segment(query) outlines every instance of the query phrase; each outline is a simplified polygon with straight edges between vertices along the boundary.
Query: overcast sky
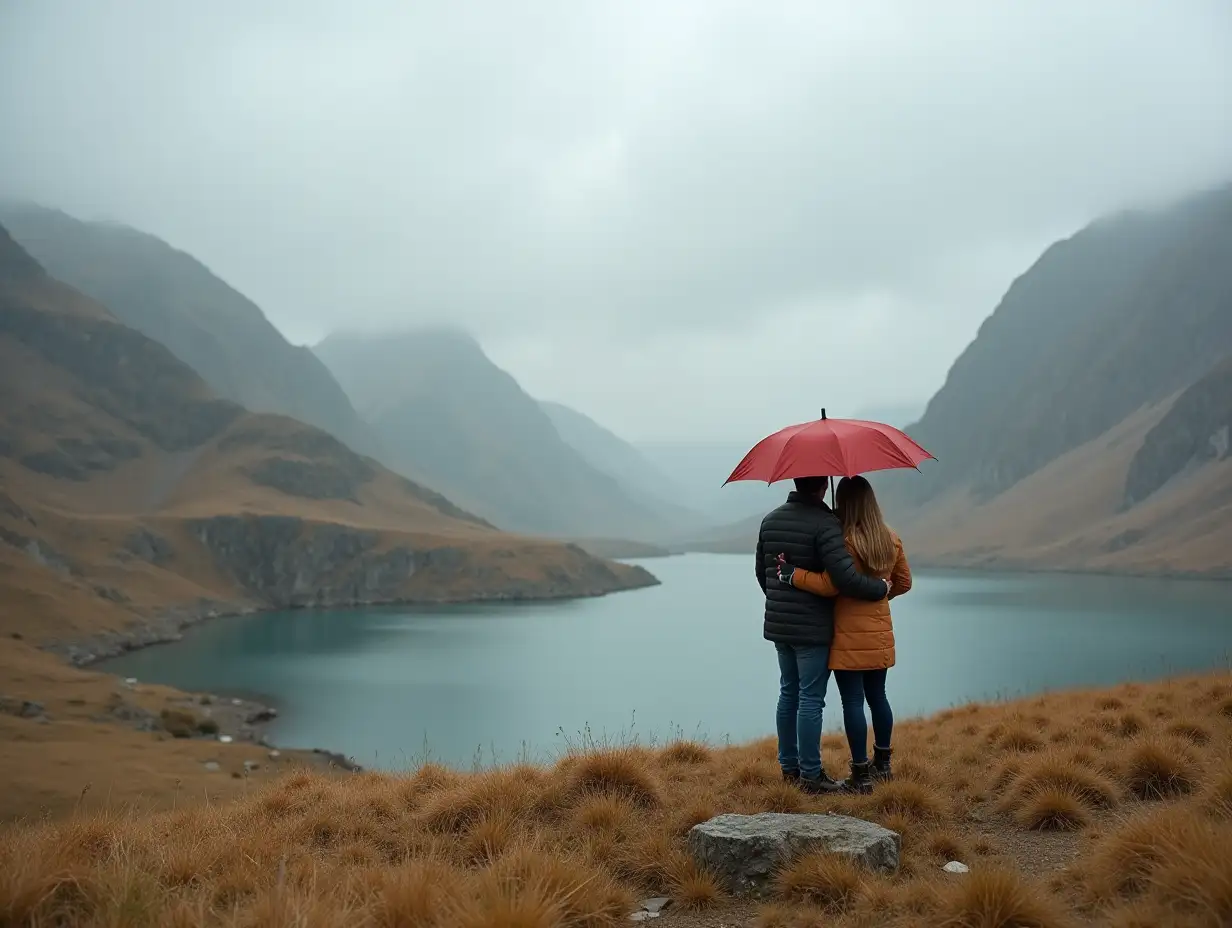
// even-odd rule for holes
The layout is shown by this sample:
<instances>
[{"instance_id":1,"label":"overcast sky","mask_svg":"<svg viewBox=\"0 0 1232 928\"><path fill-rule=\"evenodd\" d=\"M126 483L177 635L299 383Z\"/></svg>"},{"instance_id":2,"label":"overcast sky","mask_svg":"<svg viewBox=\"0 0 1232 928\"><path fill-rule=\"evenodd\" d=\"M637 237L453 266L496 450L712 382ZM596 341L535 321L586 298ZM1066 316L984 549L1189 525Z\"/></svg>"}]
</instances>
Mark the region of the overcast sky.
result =
<instances>
[{"instance_id":1,"label":"overcast sky","mask_svg":"<svg viewBox=\"0 0 1232 928\"><path fill-rule=\"evenodd\" d=\"M632 439L745 439L817 413L925 401L1010 282L1050 242L1106 211L1184 192L1232 177L1232 4L1224 0L1005 2L793 2L521 0L517 2L68 0L0 0L0 193L28 197L84 217L121 219L192 253L257 302L292 342L314 342L335 328L384 328L447 320L465 325L532 394L569 403Z\"/></svg>"}]
</instances>

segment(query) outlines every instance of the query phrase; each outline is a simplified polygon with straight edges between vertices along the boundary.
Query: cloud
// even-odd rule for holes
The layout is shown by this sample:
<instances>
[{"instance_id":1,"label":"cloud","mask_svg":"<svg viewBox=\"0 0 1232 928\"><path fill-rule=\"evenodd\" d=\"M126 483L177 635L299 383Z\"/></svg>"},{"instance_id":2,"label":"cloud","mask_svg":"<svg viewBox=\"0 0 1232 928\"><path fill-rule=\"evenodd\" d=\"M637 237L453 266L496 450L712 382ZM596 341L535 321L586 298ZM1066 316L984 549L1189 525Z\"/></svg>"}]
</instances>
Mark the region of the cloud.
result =
<instances>
[{"instance_id":1,"label":"cloud","mask_svg":"<svg viewBox=\"0 0 1232 928\"><path fill-rule=\"evenodd\" d=\"M599 3L556 0L528 3L277 2L216 4L24 0L0 13L0 186L79 214L120 218L188 249L253 298L293 340L313 340L338 327L380 328L446 320L468 326L529 388L575 405L633 436L666 436L685 426L655 398L674 391L694 398L693 432L715 438L773 426L786 410L773 397L798 395L806 413L831 394L865 405L927 395L1009 282L1048 242L1106 211L1220 181L1232 163L1232 12L1225 2L935 2Z\"/></svg>"}]
</instances>

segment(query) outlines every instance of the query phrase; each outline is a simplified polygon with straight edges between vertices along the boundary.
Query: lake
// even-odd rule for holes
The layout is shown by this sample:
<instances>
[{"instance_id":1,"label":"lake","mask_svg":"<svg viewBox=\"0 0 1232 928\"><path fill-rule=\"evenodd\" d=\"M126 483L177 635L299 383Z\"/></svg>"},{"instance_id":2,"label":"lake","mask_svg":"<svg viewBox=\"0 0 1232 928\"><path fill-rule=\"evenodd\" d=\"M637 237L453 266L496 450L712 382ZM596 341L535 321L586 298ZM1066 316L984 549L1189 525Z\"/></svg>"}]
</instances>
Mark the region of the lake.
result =
<instances>
[{"instance_id":1,"label":"lake","mask_svg":"<svg viewBox=\"0 0 1232 928\"><path fill-rule=\"evenodd\" d=\"M103 665L111 672L188 689L265 697L282 711L269 734L280 745L338 750L366 767L402 768L429 758L458 766L546 757L583 737L659 739L681 734L720 743L771 735L778 674L772 645L761 638L762 598L749 556L695 554L642 562L663 585L594 599L541 604L501 604L285 612L214 620L192 629L178 642L131 653ZM1232 649L1232 583L1050 574L1000 574L918 571L912 592L893 603L899 664L890 672L888 690L899 718L972 701L1229 666ZM837 689L830 684L825 727L835 729L841 722Z\"/></svg>"}]
</instances>

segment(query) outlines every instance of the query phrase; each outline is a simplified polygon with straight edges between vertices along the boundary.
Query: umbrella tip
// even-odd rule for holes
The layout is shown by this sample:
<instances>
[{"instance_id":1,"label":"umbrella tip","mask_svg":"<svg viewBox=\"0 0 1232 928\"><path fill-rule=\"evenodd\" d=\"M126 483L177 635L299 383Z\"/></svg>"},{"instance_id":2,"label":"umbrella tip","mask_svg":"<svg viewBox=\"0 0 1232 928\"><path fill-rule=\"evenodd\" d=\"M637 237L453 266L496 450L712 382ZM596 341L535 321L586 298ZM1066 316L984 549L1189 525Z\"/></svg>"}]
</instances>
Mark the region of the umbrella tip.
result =
<instances>
[{"instance_id":1,"label":"umbrella tip","mask_svg":"<svg viewBox=\"0 0 1232 928\"><path fill-rule=\"evenodd\" d=\"M821 420L824 420L823 421L827 419L826 411L825 407L821 408Z\"/></svg>"}]
</instances>

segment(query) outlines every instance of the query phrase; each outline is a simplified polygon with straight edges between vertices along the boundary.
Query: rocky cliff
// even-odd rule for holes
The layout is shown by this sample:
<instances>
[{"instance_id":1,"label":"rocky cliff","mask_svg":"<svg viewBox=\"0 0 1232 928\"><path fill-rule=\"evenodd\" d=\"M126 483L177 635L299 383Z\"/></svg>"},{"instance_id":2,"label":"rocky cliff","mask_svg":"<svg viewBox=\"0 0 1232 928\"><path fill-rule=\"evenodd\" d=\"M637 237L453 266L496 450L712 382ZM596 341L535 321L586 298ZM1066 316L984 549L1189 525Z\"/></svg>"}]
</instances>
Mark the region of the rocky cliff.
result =
<instances>
[{"instance_id":1,"label":"rocky cliff","mask_svg":"<svg viewBox=\"0 0 1232 928\"><path fill-rule=\"evenodd\" d=\"M1232 355L1183 392L1163 417L1147 434L1130 464L1125 484L1124 506L1128 508L1144 501L1175 478L1211 462L1222 461L1229 456L1232 427Z\"/></svg>"},{"instance_id":2,"label":"rocky cliff","mask_svg":"<svg viewBox=\"0 0 1232 928\"><path fill-rule=\"evenodd\" d=\"M924 416L907 431L940 459L902 480L887 480L897 498L918 505L960 488L987 502L1071 450L1098 437L1144 405L1157 402L1188 386L1228 354L1232 337L1232 185L1190 198L1164 210L1127 213L1099 220L1068 239L1054 244L1012 285L971 344L954 363L941 390L930 400Z\"/></svg>"},{"instance_id":3,"label":"rocky cliff","mask_svg":"<svg viewBox=\"0 0 1232 928\"><path fill-rule=\"evenodd\" d=\"M1232 337L1232 186L1224 186L1162 208L1106 217L1047 249L1011 286L952 369L920 420L906 430L939 458L915 472L878 474L873 478L891 519L902 529L918 563L957 566L1078 569L1223 576L1232 569L1232 463L1225 459L1232 388L1227 367Z\"/></svg>"},{"instance_id":4,"label":"rocky cliff","mask_svg":"<svg viewBox=\"0 0 1232 928\"><path fill-rule=\"evenodd\" d=\"M533 576L520 575L515 565L507 563L515 556L511 549L489 553L464 546L417 546L398 536L334 524L309 522L291 516L220 516L189 522L190 531L208 552L213 562L250 599L269 608L338 607L384 603L490 599L545 599L602 594L614 589L657 583L643 569L596 560L575 545L562 546L561 562Z\"/></svg>"}]
</instances>

